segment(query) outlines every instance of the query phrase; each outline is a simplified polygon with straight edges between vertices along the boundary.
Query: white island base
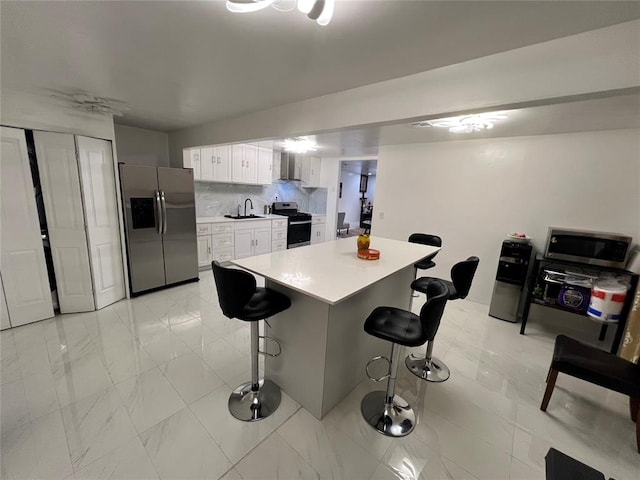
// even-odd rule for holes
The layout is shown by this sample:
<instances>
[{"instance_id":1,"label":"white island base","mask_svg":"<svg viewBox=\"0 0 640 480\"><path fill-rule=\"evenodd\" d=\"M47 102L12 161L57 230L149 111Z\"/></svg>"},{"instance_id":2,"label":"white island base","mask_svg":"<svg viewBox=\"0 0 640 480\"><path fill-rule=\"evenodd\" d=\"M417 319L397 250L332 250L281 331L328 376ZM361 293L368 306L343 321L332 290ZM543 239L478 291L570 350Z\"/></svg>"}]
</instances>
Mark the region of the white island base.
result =
<instances>
[{"instance_id":1,"label":"white island base","mask_svg":"<svg viewBox=\"0 0 640 480\"><path fill-rule=\"evenodd\" d=\"M332 305L268 280L266 286L286 294L292 300L292 307L273 319L269 333L281 343L283 354L279 357L267 357L265 363L265 377L273 381L317 418L321 419L344 398L366 377L365 366L370 359L378 354L388 356L391 344L365 333L363 328L364 322L373 309L382 304L407 309L409 305L411 292L409 286L414 277L414 267L408 267L382 280L342 302Z\"/></svg>"}]
</instances>

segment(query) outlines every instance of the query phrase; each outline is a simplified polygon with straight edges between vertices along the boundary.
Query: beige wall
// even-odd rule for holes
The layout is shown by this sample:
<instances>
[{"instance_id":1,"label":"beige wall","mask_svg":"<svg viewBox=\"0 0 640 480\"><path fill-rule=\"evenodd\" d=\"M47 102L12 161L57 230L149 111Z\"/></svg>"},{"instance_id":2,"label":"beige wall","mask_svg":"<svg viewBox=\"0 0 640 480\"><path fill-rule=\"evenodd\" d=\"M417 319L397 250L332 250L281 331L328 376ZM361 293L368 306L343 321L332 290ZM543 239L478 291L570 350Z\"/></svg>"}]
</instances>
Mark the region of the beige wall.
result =
<instances>
[{"instance_id":1,"label":"beige wall","mask_svg":"<svg viewBox=\"0 0 640 480\"><path fill-rule=\"evenodd\" d=\"M437 258L437 267L429 271L429 275L447 278L452 264L471 255L480 256L480 264L469 299L487 304L490 300L501 242L509 232L524 232L533 237L536 248L542 250L549 225L615 232L631 235L636 243L640 240L640 129L553 135L403 145L380 147L372 234L405 240L411 232L433 233L443 237L443 248Z\"/></svg>"},{"instance_id":2,"label":"beige wall","mask_svg":"<svg viewBox=\"0 0 640 480\"><path fill-rule=\"evenodd\" d=\"M168 137L167 133L140 128L115 124L115 135L117 143L119 161L124 163L131 164L151 166L162 166L166 167L170 166L169 159Z\"/></svg>"}]
</instances>

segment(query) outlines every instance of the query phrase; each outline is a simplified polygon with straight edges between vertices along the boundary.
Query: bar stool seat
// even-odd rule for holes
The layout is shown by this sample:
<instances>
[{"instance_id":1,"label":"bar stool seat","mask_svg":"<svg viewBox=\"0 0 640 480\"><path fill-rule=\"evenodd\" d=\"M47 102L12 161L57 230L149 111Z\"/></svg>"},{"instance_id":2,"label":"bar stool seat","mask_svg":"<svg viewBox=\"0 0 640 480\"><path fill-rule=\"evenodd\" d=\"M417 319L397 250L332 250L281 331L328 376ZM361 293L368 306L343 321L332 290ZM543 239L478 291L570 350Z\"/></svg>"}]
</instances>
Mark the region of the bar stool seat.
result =
<instances>
[{"instance_id":1,"label":"bar stool seat","mask_svg":"<svg viewBox=\"0 0 640 480\"><path fill-rule=\"evenodd\" d=\"M259 332L258 321L268 318L289 308L291 303L288 297L272 289L257 287L254 276L245 271L223 267L216 261L212 261L212 267L220 306L224 315L229 318L236 318L251 323L251 381L240 385L232 393L229 399L228 406L230 413L236 418L243 421L256 421L270 416L280 404L281 394L279 387L274 383L268 380L260 380L258 369L258 354L274 356L280 355L280 347L278 342L266 336L261 338L273 341L278 347L278 352L274 354L259 351Z\"/></svg>"},{"instance_id":2,"label":"bar stool seat","mask_svg":"<svg viewBox=\"0 0 640 480\"><path fill-rule=\"evenodd\" d=\"M376 307L365 321L364 330L369 334L392 343L390 358L379 356L369 361L366 368L368 377L376 382L388 379L386 391L373 391L366 395L361 402L361 411L365 420L380 433L387 436L400 437L407 435L415 428L415 414L409 404L394 392L401 345L413 347L423 345L427 339L431 337L437 329L446 303L448 292L445 286L440 282L433 282L429 288L429 299L422 308L419 316L399 308L384 306ZM368 369L371 362L384 358L389 364L388 373L380 378L373 378Z\"/></svg>"}]
</instances>

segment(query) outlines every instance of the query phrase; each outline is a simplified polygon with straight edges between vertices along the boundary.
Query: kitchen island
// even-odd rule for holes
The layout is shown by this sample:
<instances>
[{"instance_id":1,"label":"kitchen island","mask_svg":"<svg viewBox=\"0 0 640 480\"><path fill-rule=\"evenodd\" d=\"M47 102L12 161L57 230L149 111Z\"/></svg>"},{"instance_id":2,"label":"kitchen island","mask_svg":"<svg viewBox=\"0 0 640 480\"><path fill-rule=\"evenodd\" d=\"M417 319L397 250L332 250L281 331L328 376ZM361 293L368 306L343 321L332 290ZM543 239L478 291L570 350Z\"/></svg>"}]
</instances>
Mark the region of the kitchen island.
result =
<instances>
[{"instance_id":1,"label":"kitchen island","mask_svg":"<svg viewBox=\"0 0 640 480\"><path fill-rule=\"evenodd\" d=\"M385 305L406 309L410 307L411 295L410 284L414 277L413 263L434 252L440 248L371 236L371 247L380 250L380 260L364 260L357 258L355 238L348 238L232 261L235 265L265 278L266 286L283 293L291 299L292 307L269 320L271 327L268 335L278 340L282 347L282 355L278 357L266 357L264 377L271 380L320 420L365 377L365 365L372 356L388 353L389 343L366 334L363 329L364 320L376 306Z\"/></svg>"}]
</instances>

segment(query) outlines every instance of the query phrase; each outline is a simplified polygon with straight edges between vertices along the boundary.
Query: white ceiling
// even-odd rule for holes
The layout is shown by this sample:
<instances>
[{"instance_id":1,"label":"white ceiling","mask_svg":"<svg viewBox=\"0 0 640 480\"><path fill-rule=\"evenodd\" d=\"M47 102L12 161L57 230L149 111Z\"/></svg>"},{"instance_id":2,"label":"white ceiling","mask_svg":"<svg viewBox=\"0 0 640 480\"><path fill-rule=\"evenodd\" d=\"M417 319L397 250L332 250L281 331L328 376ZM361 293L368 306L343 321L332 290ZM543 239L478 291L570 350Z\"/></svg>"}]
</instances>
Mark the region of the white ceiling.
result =
<instances>
[{"instance_id":1,"label":"white ceiling","mask_svg":"<svg viewBox=\"0 0 640 480\"><path fill-rule=\"evenodd\" d=\"M323 28L297 12L285 13L270 9L250 14L230 14L222 1L86 2L34 2L0 1L1 87L48 95L52 89L70 92L81 91L125 101L131 109L117 122L166 132L423 71L572 34L640 18L640 2L520 1L456 1L338 0L333 21ZM350 143L372 144L415 139L428 134L408 131L402 126L342 133L348 151Z\"/></svg>"}]
</instances>

